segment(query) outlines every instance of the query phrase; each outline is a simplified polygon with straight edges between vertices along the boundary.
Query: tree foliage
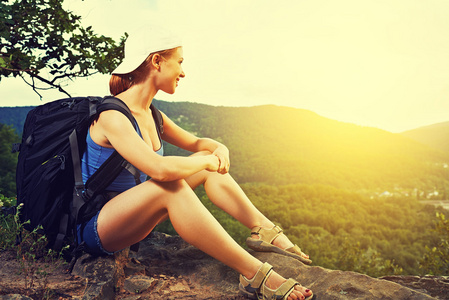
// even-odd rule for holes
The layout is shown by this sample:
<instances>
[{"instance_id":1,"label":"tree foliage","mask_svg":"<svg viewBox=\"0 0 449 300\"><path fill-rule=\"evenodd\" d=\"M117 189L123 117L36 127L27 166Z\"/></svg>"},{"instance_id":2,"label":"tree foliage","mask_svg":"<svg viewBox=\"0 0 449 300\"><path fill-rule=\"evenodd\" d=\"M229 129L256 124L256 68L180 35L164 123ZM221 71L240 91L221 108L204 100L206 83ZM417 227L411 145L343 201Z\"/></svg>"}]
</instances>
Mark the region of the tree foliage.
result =
<instances>
[{"instance_id":1,"label":"tree foliage","mask_svg":"<svg viewBox=\"0 0 449 300\"><path fill-rule=\"evenodd\" d=\"M417 275L421 273L418 263L427 244L432 247L436 244L437 236L431 229L434 221L435 208L423 205L415 200L402 197L393 198L371 197L364 196L359 193L322 185L305 185L301 184L284 186L275 186L251 183L242 185L243 189L252 201L267 217L280 225L291 239L310 255L315 264L331 269L350 270L364 273L374 276L393 274L412 274Z\"/></svg>"},{"instance_id":2,"label":"tree foliage","mask_svg":"<svg viewBox=\"0 0 449 300\"><path fill-rule=\"evenodd\" d=\"M16 195L15 175L17 160L17 153L11 153L11 148L13 143L19 142L19 138L13 128L4 124L0 124L0 193L8 197Z\"/></svg>"},{"instance_id":3,"label":"tree foliage","mask_svg":"<svg viewBox=\"0 0 449 300\"><path fill-rule=\"evenodd\" d=\"M449 222L443 213L437 213L436 216L438 221L435 226L435 231L438 235L439 240L434 247L430 247L426 246L426 251L422 260L420 263L420 266L426 273L434 275L449 275Z\"/></svg>"},{"instance_id":4,"label":"tree foliage","mask_svg":"<svg viewBox=\"0 0 449 300\"><path fill-rule=\"evenodd\" d=\"M68 11L64 10L62 6L63 0L18 0L12 1L0 0L0 81L2 77L19 76L39 94L38 89L56 88L70 96L63 88L65 81L78 77L84 77L99 73L107 73L113 70L119 63L123 55L124 42L127 36L122 37L118 44L111 38L95 34L91 26L84 28L81 24L81 18Z\"/></svg>"}]
</instances>

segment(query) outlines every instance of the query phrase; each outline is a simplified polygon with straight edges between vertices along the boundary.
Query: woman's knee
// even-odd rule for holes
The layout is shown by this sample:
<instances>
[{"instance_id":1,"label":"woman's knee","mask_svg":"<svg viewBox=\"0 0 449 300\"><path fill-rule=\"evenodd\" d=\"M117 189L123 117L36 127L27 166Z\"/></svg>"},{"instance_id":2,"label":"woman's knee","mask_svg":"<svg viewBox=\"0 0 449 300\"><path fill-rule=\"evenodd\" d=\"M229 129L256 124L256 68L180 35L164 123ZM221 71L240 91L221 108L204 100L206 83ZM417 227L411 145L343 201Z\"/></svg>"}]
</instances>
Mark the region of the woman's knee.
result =
<instances>
[{"instance_id":1,"label":"woman's knee","mask_svg":"<svg viewBox=\"0 0 449 300\"><path fill-rule=\"evenodd\" d=\"M167 182L159 182L158 184L164 189L164 193L162 193L161 198L163 205L167 210L174 206L179 206L182 204L191 203L192 205L199 200L197 196L187 181L183 179L178 180Z\"/></svg>"},{"instance_id":2,"label":"woman's knee","mask_svg":"<svg viewBox=\"0 0 449 300\"><path fill-rule=\"evenodd\" d=\"M195 206L201 202L188 183L184 180L178 180L170 182L164 182L160 184L165 186L166 192L163 197L162 201L164 206L167 210L169 215L172 209L187 209Z\"/></svg>"},{"instance_id":3,"label":"woman's knee","mask_svg":"<svg viewBox=\"0 0 449 300\"><path fill-rule=\"evenodd\" d=\"M186 181L187 180L181 179L179 180L169 181L161 182L157 182L155 183L167 192L172 193L178 193L183 192L183 190L191 189L190 188L190 187Z\"/></svg>"},{"instance_id":4,"label":"woman's knee","mask_svg":"<svg viewBox=\"0 0 449 300\"><path fill-rule=\"evenodd\" d=\"M210 172L206 170L203 170L199 172L192 175L187 178L186 177L186 181L189 185L192 190L193 190L199 186L202 185L204 185L213 172Z\"/></svg>"}]
</instances>

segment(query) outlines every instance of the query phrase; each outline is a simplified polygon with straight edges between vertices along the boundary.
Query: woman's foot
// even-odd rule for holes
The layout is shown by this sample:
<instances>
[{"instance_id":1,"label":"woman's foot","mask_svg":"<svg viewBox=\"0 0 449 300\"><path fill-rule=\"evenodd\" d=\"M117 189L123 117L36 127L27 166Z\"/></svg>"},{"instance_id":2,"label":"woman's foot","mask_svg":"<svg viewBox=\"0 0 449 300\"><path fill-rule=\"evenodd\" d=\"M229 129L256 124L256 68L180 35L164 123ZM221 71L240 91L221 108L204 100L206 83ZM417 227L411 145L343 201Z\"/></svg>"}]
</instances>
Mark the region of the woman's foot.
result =
<instances>
[{"instance_id":1,"label":"woman's foot","mask_svg":"<svg viewBox=\"0 0 449 300\"><path fill-rule=\"evenodd\" d=\"M275 226L271 228L261 227L258 226L253 228L251 234L251 238L247 238L247 245L252 249L256 251L263 251L270 252L270 251L290 256L296 258L304 263L309 264L312 262L307 254L303 253L299 247L291 242L286 235L283 234L282 230L279 226Z\"/></svg>"},{"instance_id":2,"label":"woman's foot","mask_svg":"<svg viewBox=\"0 0 449 300\"><path fill-rule=\"evenodd\" d=\"M288 300L295 300L299 299L304 300L309 300L313 298L313 294L311 290L301 286L300 284L292 279L287 280L272 270L272 266L268 263L264 263L252 278L248 279L247 277L243 276L240 277L240 283L239 288L241 292L252 298L265 299L283 299L286 295Z\"/></svg>"},{"instance_id":3,"label":"woman's foot","mask_svg":"<svg viewBox=\"0 0 449 300\"><path fill-rule=\"evenodd\" d=\"M292 291L287 299L291 300L296 299L305 299L313 295L312 291L298 284L298 285L295 286L293 291ZM273 271L265 283L266 286L271 289L274 290L278 289L281 285L287 281L287 280L277 273Z\"/></svg>"},{"instance_id":4,"label":"woman's foot","mask_svg":"<svg viewBox=\"0 0 449 300\"><path fill-rule=\"evenodd\" d=\"M271 244L285 250L285 249L294 247L295 246L288 238L285 234L281 233L273 240ZM257 234L251 234L251 237L254 239L259 239L259 235ZM304 253L303 252L301 256L307 259L309 258L309 255L308 255Z\"/></svg>"}]
</instances>

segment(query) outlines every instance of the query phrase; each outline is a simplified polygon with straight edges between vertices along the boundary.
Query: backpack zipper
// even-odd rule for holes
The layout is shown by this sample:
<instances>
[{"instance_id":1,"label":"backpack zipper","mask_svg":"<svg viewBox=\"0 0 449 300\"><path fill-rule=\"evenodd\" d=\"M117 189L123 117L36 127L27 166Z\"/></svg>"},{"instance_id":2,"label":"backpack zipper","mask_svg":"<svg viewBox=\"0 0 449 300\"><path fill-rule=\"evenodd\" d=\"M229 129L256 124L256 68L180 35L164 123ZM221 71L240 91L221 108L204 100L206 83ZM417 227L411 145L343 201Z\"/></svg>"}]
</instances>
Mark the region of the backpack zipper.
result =
<instances>
[{"instance_id":1,"label":"backpack zipper","mask_svg":"<svg viewBox=\"0 0 449 300\"><path fill-rule=\"evenodd\" d=\"M61 170L65 170L65 156L61 155L62 156L58 156L58 160L59 159L61 163L60 168Z\"/></svg>"},{"instance_id":2,"label":"backpack zipper","mask_svg":"<svg viewBox=\"0 0 449 300\"><path fill-rule=\"evenodd\" d=\"M55 156L48 160L42 163L41 165L44 165L50 161L50 160L55 159L59 159L60 163L60 168L61 170L65 170L65 156L63 155L55 155Z\"/></svg>"}]
</instances>

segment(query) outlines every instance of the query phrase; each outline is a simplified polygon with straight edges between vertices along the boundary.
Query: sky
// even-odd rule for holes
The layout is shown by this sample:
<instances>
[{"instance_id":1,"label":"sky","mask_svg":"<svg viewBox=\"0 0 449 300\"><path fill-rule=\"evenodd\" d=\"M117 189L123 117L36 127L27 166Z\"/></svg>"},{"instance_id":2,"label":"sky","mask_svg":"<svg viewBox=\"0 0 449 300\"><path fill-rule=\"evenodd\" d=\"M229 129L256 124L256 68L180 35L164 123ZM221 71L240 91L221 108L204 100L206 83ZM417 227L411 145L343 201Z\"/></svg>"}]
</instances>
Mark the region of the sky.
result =
<instances>
[{"instance_id":1,"label":"sky","mask_svg":"<svg viewBox=\"0 0 449 300\"><path fill-rule=\"evenodd\" d=\"M92 25L95 32L118 40L123 34L143 25L153 23L177 32L183 39L184 62L183 67L186 75L173 96L159 91L155 99L170 101L187 101L220 106L251 106L273 104L309 110L327 118L364 126L374 127L393 132L399 132L449 120L449 0L302 0L280 1L252 0L157 0L66 0L63 7L82 17L83 26ZM55 91L42 93L43 101L20 79L6 79L0 81L0 106L37 105L66 96ZM86 79L79 79L67 84L66 88L72 96L109 95L108 86L109 75L95 75Z\"/></svg>"}]
</instances>

